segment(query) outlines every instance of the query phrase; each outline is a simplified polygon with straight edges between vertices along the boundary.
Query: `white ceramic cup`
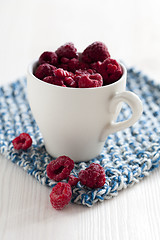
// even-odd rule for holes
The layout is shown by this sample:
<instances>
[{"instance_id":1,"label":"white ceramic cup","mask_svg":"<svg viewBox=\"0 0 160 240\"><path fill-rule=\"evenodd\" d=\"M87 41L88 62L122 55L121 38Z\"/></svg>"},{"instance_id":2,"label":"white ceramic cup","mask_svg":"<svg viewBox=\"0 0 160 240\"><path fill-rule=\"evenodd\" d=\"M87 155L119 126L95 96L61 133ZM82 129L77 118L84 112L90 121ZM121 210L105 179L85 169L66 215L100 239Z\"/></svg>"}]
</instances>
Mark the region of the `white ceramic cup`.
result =
<instances>
[{"instance_id":1,"label":"white ceramic cup","mask_svg":"<svg viewBox=\"0 0 160 240\"><path fill-rule=\"evenodd\" d=\"M142 103L138 96L129 91L125 91L127 72L125 67L121 64L123 71L122 77L114 83L105 86L94 88L77 88L63 87L49 84L40 80L33 75L34 70L37 64L36 60L30 64L28 70L27 83L29 103L34 117L39 127L44 139L46 150L51 156L56 157L63 155L67 155L76 162L81 161L87 161L98 156L101 152L108 135L129 127L135 123L140 117L142 113ZM121 122L115 122L122 107L122 102L128 103L132 111L132 116L128 119Z\"/></svg>"}]
</instances>

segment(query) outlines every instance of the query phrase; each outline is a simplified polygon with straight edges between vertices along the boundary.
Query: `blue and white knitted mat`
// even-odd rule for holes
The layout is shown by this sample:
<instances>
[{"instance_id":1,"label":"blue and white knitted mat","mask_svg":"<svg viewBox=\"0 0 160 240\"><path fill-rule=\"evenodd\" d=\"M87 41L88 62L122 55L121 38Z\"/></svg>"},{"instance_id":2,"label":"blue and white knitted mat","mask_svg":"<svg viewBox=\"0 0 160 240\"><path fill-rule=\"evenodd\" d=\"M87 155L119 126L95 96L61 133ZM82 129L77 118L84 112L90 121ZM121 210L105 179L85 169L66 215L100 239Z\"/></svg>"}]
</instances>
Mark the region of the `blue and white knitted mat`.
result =
<instances>
[{"instance_id":1,"label":"blue and white knitted mat","mask_svg":"<svg viewBox=\"0 0 160 240\"><path fill-rule=\"evenodd\" d=\"M138 182L146 176L148 176L150 172L159 166L160 156L160 86L141 73L132 68L128 69L127 89L136 93L142 99L144 111L139 121L131 127L115 134L110 135L106 141L103 151L98 157L87 162L76 163L72 172L76 177L80 170L89 166L91 162L99 163L104 167L106 174L106 184L100 189L89 189L83 186L79 183L73 189L72 202L89 206L89 207L98 201L102 201L108 199L117 195L119 191ZM50 187L52 187L57 183L47 178L46 167L49 162L54 159L46 152L42 136L36 123L33 117L28 103L26 89L26 79L22 78L11 84L0 88L0 153L25 170L28 174L33 176L41 183ZM32 138L33 142L32 146L26 151L15 151L12 144L12 140L22 132L28 132ZM130 114L129 106L124 104L123 108L119 116L119 121L127 118Z\"/></svg>"}]
</instances>

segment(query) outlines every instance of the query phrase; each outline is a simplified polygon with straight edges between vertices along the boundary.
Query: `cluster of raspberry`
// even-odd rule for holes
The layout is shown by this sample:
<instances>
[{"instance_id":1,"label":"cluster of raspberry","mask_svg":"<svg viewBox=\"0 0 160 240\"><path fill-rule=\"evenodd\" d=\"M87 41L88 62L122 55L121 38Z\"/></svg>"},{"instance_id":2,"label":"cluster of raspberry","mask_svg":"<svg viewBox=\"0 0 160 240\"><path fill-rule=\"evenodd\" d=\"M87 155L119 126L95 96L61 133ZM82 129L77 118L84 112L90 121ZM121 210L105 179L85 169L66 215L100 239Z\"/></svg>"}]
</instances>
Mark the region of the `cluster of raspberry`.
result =
<instances>
[{"instance_id":1,"label":"cluster of raspberry","mask_svg":"<svg viewBox=\"0 0 160 240\"><path fill-rule=\"evenodd\" d=\"M41 80L48 83L64 87L81 88L88 88L105 86L115 82L122 76L122 68L116 60L111 58L107 47L103 42L96 41L89 45L82 53L78 53L73 43L69 42L59 47L55 52L47 51L43 52L40 56L38 61L38 65L34 73L35 76Z\"/></svg>"},{"instance_id":2,"label":"cluster of raspberry","mask_svg":"<svg viewBox=\"0 0 160 240\"><path fill-rule=\"evenodd\" d=\"M78 176L74 176L71 172L73 170L74 166L74 161L70 158L69 157L64 155L65 156L59 156L57 159L53 160L47 165L46 170L47 176L51 179L57 182L57 184L53 187L51 192L50 195L50 201L52 205L56 210L60 210L62 209L67 205L68 205L71 199L72 195L72 187L76 186L79 182L83 185L85 186L93 189L103 187L106 181L106 177L105 172L102 166L98 164L94 163L90 164L91 165L87 168L79 172ZM13 146L15 150L27 150L32 144L32 139L28 133L22 133L14 139L12 140ZM62 181L67 179L67 182Z\"/></svg>"}]
</instances>

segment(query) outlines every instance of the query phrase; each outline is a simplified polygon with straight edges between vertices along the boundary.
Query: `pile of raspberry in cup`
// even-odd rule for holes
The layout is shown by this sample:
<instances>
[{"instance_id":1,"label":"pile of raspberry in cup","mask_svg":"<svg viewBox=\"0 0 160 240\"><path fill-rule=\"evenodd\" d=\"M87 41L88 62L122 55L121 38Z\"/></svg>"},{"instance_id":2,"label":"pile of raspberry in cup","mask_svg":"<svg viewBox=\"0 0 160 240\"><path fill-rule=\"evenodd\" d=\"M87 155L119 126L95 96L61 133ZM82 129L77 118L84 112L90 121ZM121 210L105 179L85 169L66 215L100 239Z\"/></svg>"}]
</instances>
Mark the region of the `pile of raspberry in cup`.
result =
<instances>
[{"instance_id":1,"label":"pile of raspberry in cup","mask_svg":"<svg viewBox=\"0 0 160 240\"><path fill-rule=\"evenodd\" d=\"M123 72L121 67L116 60L111 58L107 47L103 42L96 41L87 47L82 53L78 53L73 43L69 42L59 47L55 52L47 51L43 52L40 56L38 61L38 65L35 70L34 75L41 80L47 83L64 87L81 88L88 88L105 86L115 82L121 78Z\"/></svg>"}]
</instances>

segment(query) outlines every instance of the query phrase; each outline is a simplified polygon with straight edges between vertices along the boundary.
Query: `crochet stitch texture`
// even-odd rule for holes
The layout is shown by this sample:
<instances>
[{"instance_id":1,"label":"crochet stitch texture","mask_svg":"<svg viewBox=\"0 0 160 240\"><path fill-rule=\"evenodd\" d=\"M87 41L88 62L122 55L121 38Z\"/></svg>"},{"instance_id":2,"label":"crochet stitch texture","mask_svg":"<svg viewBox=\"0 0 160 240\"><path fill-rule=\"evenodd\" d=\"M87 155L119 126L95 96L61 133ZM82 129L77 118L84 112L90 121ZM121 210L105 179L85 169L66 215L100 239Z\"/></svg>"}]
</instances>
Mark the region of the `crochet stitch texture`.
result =
<instances>
[{"instance_id":1,"label":"crochet stitch texture","mask_svg":"<svg viewBox=\"0 0 160 240\"><path fill-rule=\"evenodd\" d=\"M106 140L102 153L96 158L86 162L75 163L75 167L72 171L73 175L78 176L79 171L89 166L92 162L97 163L104 167L106 175L106 183L101 189L89 189L83 186L79 183L73 189L72 202L85 205L89 207L98 201L102 201L108 199L117 195L119 191L130 186L132 186L140 180L149 175L150 172L159 166L160 156L160 86L139 71L137 71L133 68L128 69L127 89L136 93L142 100L144 111L139 121L131 127L111 135ZM21 78L21 79L0 88L0 153L10 160L18 165L26 171L30 175L34 176L41 184L52 187L57 183L48 178L46 174L46 166L53 159L46 151L41 133L32 115L27 98L26 83L26 78ZM22 132L28 132L32 138L33 142L31 147L25 151L22 150L18 151L13 148L12 140ZM121 112L118 118L118 121L122 121L130 116L131 111L127 104L124 104Z\"/></svg>"}]
</instances>

